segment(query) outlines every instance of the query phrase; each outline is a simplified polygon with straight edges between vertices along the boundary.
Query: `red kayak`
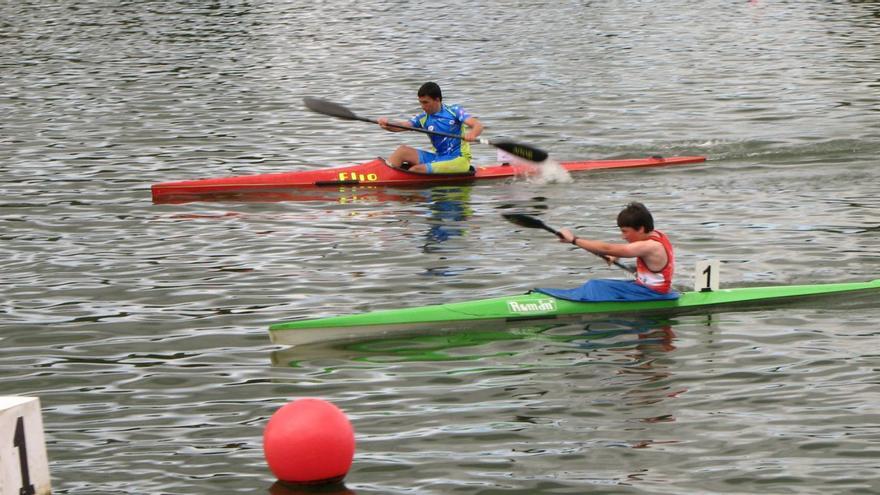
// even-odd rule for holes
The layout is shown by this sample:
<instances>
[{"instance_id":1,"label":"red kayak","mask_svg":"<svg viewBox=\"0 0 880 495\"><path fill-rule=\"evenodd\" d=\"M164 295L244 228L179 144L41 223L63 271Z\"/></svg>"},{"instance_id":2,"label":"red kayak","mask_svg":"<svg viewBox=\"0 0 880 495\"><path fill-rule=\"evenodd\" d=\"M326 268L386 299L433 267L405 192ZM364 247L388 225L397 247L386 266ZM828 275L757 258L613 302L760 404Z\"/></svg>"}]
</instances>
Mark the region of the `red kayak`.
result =
<instances>
[{"instance_id":1,"label":"red kayak","mask_svg":"<svg viewBox=\"0 0 880 495\"><path fill-rule=\"evenodd\" d=\"M534 176L540 174L541 165L520 163L495 165L479 167L472 173L460 174L427 174L411 172L390 167L382 158L368 162L342 167L323 169L193 180L155 184L151 186L153 202L158 203L180 202L182 196L213 195L220 193L232 193L291 188L317 188L337 186L393 186L406 187L442 184L469 183L476 180ZM706 158L702 156L655 158L562 162L561 166L570 172L621 168L654 167L704 162Z\"/></svg>"}]
</instances>

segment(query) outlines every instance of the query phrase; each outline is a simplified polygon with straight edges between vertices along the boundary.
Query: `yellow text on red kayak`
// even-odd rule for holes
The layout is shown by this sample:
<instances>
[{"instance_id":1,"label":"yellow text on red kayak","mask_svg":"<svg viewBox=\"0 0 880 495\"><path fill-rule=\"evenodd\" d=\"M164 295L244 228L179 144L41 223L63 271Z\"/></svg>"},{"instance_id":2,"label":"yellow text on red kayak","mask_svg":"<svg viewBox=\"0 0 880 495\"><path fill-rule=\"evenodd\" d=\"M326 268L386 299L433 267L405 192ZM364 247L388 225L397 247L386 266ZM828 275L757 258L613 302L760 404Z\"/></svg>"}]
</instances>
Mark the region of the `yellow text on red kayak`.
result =
<instances>
[{"instance_id":1,"label":"yellow text on red kayak","mask_svg":"<svg viewBox=\"0 0 880 495\"><path fill-rule=\"evenodd\" d=\"M375 173L361 174L354 172L339 172L338 175L338 181L352 181L369 182L373 182L378 180L378 175Z\"/></svg>"}]
</instances>

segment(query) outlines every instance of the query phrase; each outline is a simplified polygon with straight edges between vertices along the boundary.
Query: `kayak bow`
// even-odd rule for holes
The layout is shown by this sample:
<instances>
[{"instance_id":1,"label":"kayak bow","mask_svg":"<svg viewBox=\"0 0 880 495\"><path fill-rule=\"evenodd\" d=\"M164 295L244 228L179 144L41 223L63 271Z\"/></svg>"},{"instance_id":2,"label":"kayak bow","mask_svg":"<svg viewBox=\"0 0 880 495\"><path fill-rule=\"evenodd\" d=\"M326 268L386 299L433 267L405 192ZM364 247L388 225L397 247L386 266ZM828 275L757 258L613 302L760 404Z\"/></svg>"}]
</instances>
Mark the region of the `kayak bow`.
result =
<instances>
[{"instance_id":1,"label":"kayak bow","mask_svg":"<svg viewBox=\"0 0 880 495\"><path fill-rule=\"evenodd\" d=\"M411 308L386 310L351 315L293 321L274 324L269 327L271 342L292 345L314 342L356 338L371 332L384 333L395 331L409 331L478 322L482 324L492 322L501 323L523 320L548 319L589 315L656 314L669 315L743 309L761 307L814 297L844 294L880 289L880 278L869 282L737 288L698 292L684 292L678 300L624 302L573 302L533 292L527 294Z\"/></svg>"},{"instance_id":2,"label":"kayak bow","mask_svg":"<svg viewBox=\"0 0 880 495\"><path fill-rule=\"evenodd\" d=\"M542 166L524 162L478 167L473 173L455 174L426 174L406 171L388 166L383 159L379 158L368 162L336 168L192 180L154 184L151 188L154 203L176 202L173 197L290 188L312 188L350 186L424 186L436 184L467 183L484 179L498 179L539 175ZM702 156L655 158L562 162L563 168L570 172L623 168L652 167L667 166L702 162L707 159Z\"/></svg>"}]
</instances>

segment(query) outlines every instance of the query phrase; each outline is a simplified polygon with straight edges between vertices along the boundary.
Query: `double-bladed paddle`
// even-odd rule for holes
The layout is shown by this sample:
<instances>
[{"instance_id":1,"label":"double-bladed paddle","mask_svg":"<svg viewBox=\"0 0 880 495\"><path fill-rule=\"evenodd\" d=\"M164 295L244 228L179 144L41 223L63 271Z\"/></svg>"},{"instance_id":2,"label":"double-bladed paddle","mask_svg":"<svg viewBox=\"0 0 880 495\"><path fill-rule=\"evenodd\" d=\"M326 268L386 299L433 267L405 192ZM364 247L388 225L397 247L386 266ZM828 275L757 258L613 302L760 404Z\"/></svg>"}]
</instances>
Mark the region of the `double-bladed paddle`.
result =
<instances>
[{"instance_id":1,"label":"double-bladed paddle","mask_svg":"<svg viewBox=\"0 0 880 495\"><path fill-rule=\"evenodd\" d=\"M347 120L355 120L377 124L377 120L364 117L358 115L342 105L318 98L310 97L305 97L304 102L307 108L317 113ZM541 162L547 159L548 153L540 149L521 143L509 141L493 141L483 138L477 138L475 142L492 146L516 156L534 162ZM464 140L463 136L446 133L419 128L408 127L389 123L390 126L423 133Z\"/></svg>"},{"instance_id":2,"label":"double-bladed paddle","mask_svg":"<svg viewBox=\"0 0 880 495\"><path fill-rule=\"evenodd\" d=\"M528 228L539 228L555 234L560 238L563 238L561 232L547 225L542 221L535 217L523 214L511 213L506 213L501 215L507 220L517 225ZM615 260L613 264L631 273L635 273L634 269ZM607 261L610 259L606 256L597 253L593 253Z\"/></svg>"}]
</instances>

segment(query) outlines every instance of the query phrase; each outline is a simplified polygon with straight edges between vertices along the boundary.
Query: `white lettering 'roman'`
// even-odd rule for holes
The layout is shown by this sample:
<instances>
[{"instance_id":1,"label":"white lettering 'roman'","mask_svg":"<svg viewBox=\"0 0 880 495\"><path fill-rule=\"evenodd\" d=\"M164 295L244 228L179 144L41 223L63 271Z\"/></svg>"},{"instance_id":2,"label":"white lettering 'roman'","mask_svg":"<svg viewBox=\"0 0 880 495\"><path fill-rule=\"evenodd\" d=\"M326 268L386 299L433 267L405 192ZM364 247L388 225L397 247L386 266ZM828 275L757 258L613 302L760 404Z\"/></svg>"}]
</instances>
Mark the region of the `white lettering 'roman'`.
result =
<instances>
[{"instance_id":1,"label":"white lettering 'roman'","mask_svg":"<svg viewBox=\"0 0 880 495\"><path fill-rule=\"evenodd\" d=\"M540 299L540 300L524 302L512 301L508 301L508 308L511 313L539 313L556 311L556 301L553 299Z\"/></svg>"}]
</instances>

